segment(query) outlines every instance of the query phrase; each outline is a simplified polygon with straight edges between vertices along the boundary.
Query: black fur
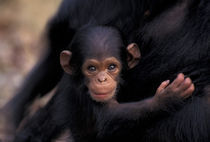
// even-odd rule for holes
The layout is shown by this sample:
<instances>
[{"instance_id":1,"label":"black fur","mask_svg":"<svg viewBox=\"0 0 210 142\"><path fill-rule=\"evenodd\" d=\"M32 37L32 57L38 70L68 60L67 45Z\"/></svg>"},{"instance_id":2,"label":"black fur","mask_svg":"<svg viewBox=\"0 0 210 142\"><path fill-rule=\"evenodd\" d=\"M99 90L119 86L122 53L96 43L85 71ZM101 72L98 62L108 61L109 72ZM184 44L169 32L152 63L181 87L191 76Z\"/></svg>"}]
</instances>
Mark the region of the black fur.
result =
<instances>
[{"instance_id":1,"label":"black fur","mask_svg":"<svg viewBox=\"0 0 210 142\"><path fill-rule=\"evenodd\" d=\"M73 0L64 0L58 12L49 24L48 35L50 48L45 60L39 65L29 77L34 81L29 85L25 85L18 95L19 99L21 95L25 96L17 106L23 106L28 101L30 97L38 93L44 93L50 89L58 82L62 74L58 61L59 52L67 47L71 40L75 32L79 28L84 24L92 23L113 26L119 29L122 33L125 43L128 43L132 41L137 42L141 49L142 57L139 66L130 71L124 78L126 87L119 91L119 102L136 101L151 96L154 92L161 81L169 78L173 79L179 72L182 72L191 78L195 84L196 89L191 99L188 100L184 108L170 116L165 118L152 125L148 125L146 131L138 133L142 136L142 141L169 142L196 142L200 141L204 142L208 142L210 138L209 100L208 100L210 93L204 89L210 84L210 2L207 0L175 0L171 1L163 0L137 0L133 1L123 0L95 0L91 1ZM150 16L144 16L144 11L150 10ZM49 82L47 79L54 78ZM40 76L37 76L37 69Z\"/></svg>"},{"instance_id":2,"label":"black fur","mask_svg":"<svg viewBox=\"0 0 210 142\"><path fill-rule=\"evenodd\" d=\"M118 103L115 97L103 102L98 102L91 98L87 87L85 79L87 79L82 73L81 68L86 59L92 58L99 60L103 57L114 57L121 63L127 64L127 52L126 52L119 32L114 28L98 26L93 26L89 27L85 27L78 31L74 37L70 46L70 51L73 53L70 61L70 65L73 71L72 75L66 75L61 81L57 93L46 107L36 114L32 119L27 122L24 127L17 135L15 141L18 142L31 141L38 140L44 142L56 137L65 130L71 129L71 134L75 142L87 141L92 142L96 141L99 142L106 141L106 142L119 140L126 141L139 141L142 137L139 133L144 131L148 126L169 115L174 111L179 110L183 105L183 97L178 97L177 93L168 87L157 97L151 97L147 99L139 101L127 103ZM126 65L121 67L125 69L117 78L119 84L121 79L120 78L126 75ZM121 88L125 86L122 83Z\"/></svg>"},{"instance_id":3,"label":"black fur","mask_svg":"<svg viewBox=\"0 0 210 142\"><path fill-rule=\"evenodd\" d=\"M22 86L11 101L4 108L11 111L12 118L15 118L15 123L17 126L22 119L24 115L25 108L27 108L31 103L37 95L43 95L50 91L59 81L63 75L63 71L60 66L59 59L59 55L61 51L67 48L71 41L76 31L83 26L90 23L97 25L105 25L112 26L118 28L122 35L124 39L125 44L130 43L133 39L134 34L138 28L142 27L147 21L152 19L162 11L169 8L176 1L158 0L159 1L153 0L133 0L93 0L89 1L79 0L63 0L62 4L55 15L49 22L46 30L46 34L48 41L48 46L50 47L45 54L40 60L30 73L26 79ZM146 18L144 14L146 10L155 11L151 14L150 18Z\"/></svg>"}]
</instances>

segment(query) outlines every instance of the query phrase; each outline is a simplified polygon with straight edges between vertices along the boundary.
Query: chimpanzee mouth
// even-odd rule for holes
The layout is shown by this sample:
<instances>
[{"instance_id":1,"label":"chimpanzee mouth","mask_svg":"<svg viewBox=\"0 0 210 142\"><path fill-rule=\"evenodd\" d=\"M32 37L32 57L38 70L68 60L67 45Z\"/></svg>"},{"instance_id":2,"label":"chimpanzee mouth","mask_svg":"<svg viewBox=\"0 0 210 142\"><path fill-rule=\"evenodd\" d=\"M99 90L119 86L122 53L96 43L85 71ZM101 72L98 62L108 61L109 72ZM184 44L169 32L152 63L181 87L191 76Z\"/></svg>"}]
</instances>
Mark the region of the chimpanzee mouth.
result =
<instances>
[{"instance_id":1,"label":"chimpanzee mouth","mask_svg":"<svg viewBox=\"0 0 210 142\"><path fill-rule=\"evenodd\" d=\"M90 91L91 94L98 96L104 96L109 95L113 93L113 89L112 91L104 92L94 92Z\"/></svg>"},{"instance_id":2,"label":"chimpanzee mouth","mask_svg":"<svg viewBox=\"0 0 210 142\"><path fill-rule=\"evenodd\" d=\"M96 99L99 100L106 100L112 98L113 94L114 94L115 90L110 91L105 93L103 92L96 92L98 93L92 92L90 91L91 96Z\"/></svg>"}]
</instances>

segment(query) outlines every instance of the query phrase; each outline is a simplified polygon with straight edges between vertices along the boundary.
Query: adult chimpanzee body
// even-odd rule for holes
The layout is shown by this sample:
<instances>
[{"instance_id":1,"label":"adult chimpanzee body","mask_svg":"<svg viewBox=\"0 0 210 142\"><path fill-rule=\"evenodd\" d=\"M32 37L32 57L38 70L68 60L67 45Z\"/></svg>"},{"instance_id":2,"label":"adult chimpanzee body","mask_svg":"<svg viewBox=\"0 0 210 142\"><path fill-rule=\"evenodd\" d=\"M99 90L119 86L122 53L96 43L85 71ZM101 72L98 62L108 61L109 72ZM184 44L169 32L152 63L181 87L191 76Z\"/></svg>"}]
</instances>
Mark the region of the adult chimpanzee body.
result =
<instances>
[{"instance_id":1,"label":"adult chimpanzee body","mask_svg":"<svg viewBox=\"0 0 210 142\"><path fill-rule=\"evenodd\" d=\"M149 1L145 0L136 0L132 1L122 0L92 0L88 1L82 0L63 0L63 1L57 13L51 20L48 25L47 29L46 34L48 41L49 49L34 68L28 76L20 89L15 96L5 107L7 113L10 119L15 119L15 125L18 125L22 119L24 112L27 107L33 100L37 95L44 95L57 85L63 74L63 71L60 66L59 62L59 53L69 45L74 34L80 27L86 24L91 23L95 23L99 25L107 25L117 27L121 32L123 36L125 42L132 42L133 38L133 34L147 21L144 20L149 20L148 15L154 16L159 14L161 11L166 9L175 2L175 0L171 1L161 0L156 1L156 0Z\"/></svg>"},{"instance_id":2,"label":"adult chimpanzee body","mask_svg":"<svg viewBox=\"0 0 210 142\"><path fill-rule=\"evenodd\" d=\"M179 74L173 83L169 84L169 81L163 82L157 90L155 96L144 100L130 103L118 103L116 100L117 91L123 86L121 82L128 69L135 67L139 63L140 53L136 44L129 44L126 49L119 32L115 28L96 26L91 27L85 27L78 31L73 39L69 50L65 50L61 52L60 59L61 64L65 72L71 76L66 75L59 90L50 103L31 120L26 125L17 135L16 141L27 142L36 140L37 141L49 141L66 129L70 129L73 138L75 142L84 142L82 141L92 142L96 141L98 142L105 141L122 140L139 141L142 136L138 134L145 129L148 125L157 121L163 116L169 115L173 110L177 110L183 103L183 98L186 98L190 96L194 90L194 86L189 78L184 79L183 74Z\"/></svg>"},{"instance_id":3,"label":"adult chimpanzee body","mask_svg":"<svg viewBox=\"0 0 210 142\"><path fill-rule=\"evenodd\" d=\"M122 90L126 93L136 94L136 97L132 96L132 98L137 98L138 94L142 94L142 92L148 92L152 91L150 84L151 82L155 87L158 81L159 82L161 78L164 79L178 72L182 72L188 76L190 76L195 84L196 90L193 95L192 99L189 100L187 105L181 110L168 118L164 118L160 121L145 131L143 141L168 142L195 142L199 141L206 142L210 141L210 136L209 101L208 100L210 93L205 90L209 88L210 80L210 37L209 33L210 29L210 22L209 24L210 16L210 2L206 0L196 1L198 0L192 0L188 1L182 1L154 18L154 19L139 29L137 37L137 42L140 46L142 53L142 59L139 64L138 68L142 68L140 69L132 70L129 75L125 80L130 83L135 79L140 79L128 87L133 88L133 92Z\"/></svg>"},{"instance_id":4,"label":"adult chimpanzee body","mask_svg":"<svg viewBox=\"0 0 210 142\"><path fill-rule=\"evenodd\" d=\"M34 70L29 77L19 94L11 102L16 109L17 117L21 111L20 106L25 106L24 104L39 93L43 94L52 88L59 80L62 75L62 71L58 62L59 54L70 42L74 32L82 25L91 21L99 24L115 26L121 31L125 42L130 40L136 42L140 47L142 54L142 59L137 67L131 70L125 78L125 87L120 90L118 99L120 102L125 101L136 101L153 95L160 82L169 78L173 78L177 73L182 72L192 78L196 86L192 99L188 100L184 108L169 117L164 118L160 121L146 130L142 135L145 136L142 141L158 141L163 142L167 141L184 142L198 142L196 141L208 142L210 138L209 105L208 98L210 93L207 90L210 83L210 53L209 45L210 37L209 33L210 29L209 23L210 19L210 2L207 0L175 0L171 1L157 0L152 1L142 0L131 1L117 0L84 1L80 0L64 0L60 9L49 25L48 33L50 49L48 53L42 61Z\"/></svg>"}]
</instances>

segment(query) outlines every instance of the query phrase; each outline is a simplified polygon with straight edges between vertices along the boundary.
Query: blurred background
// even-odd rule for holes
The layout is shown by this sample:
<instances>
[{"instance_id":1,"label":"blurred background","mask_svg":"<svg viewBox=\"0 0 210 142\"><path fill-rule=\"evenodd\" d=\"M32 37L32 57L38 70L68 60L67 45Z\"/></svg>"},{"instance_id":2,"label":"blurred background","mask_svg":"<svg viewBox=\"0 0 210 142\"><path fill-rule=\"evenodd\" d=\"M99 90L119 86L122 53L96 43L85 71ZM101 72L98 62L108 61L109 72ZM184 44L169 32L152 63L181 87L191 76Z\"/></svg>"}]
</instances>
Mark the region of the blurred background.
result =
<instances>
[{"instance_id":1,"label":"blurred background","mask_svg":"<svg viewBox=\"0 0 210 142\"><path fill-rule=\"evenodd\" d=\"M46 24L49 19L56 11L58 7L61 0L0 0L0 107L4 105L12 96L21 84L22 81L39 57L42 50L43 50L42 38L45 30Z\"/></svg>"},{"instance_id":2,"label":"blurred background","mask_svg":"<svg viewBox=\"0 0 210 142\"><path fill-rule=\"evenodd\" d=\"M56 11L61 1L62 0L0 0L0 108L11 98L14 93L20 86L24 78L37 61L40 55L44 49L43 37L45 29L47 22L53 15ZM0 138L2 137L4 132L1 131L1 122L0 124Z\"/></svg>"}]
</instances>

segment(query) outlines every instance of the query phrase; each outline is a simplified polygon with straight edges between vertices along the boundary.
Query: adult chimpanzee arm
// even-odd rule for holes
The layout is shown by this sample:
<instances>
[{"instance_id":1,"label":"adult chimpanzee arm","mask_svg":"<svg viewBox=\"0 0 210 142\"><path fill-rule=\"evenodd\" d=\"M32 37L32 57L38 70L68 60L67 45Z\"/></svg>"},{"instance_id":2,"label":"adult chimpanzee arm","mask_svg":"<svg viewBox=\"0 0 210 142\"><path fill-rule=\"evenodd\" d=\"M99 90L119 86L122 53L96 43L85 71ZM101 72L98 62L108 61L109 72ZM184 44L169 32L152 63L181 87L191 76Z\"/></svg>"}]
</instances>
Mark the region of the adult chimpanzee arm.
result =
<instances>
[{"instance_id":1,"label":"adult chimpanzee arm","mask_svg":"<svg viewBox=\"0 0 210 142\"><path fill-rule=\"evenodd\" d=\"M15 125L18 126L19 122L22 120L25 110L26 107L31 104L31 103L37 95L44 95L54 88L61 78L63 74L63 71L60 65L59 58L59 53L68 46L70 40L74 33L69 27L68 29L68 25L65 18L61 19L57 15L51 19L48 24L48 28L46 32L46 36L48 37L47 46L49 46L45 53L42 56L38 62L26 78L25 81L19 90L9 102L4 107L8 114L7 119L11 118L11 121L15 121ZM64 15L65 11L61 11L57 14L60 15Z\"/></svg>"},{"instance_id":2,"label":"adult chimpanzee arm","mask_svg":"<svg viewBox=\"0 0 210 142\"><path fill-rule=\"evenodd\" d=\"M53 106L52 103L54 103L55 96L53 98L46 107L45 107L41 109L29 120L26 123L17 133L15 137L14 142L29 142L36 141L45 142L50 140L58 134L59 134L61 130L62 129L58 127L57 122L54 122L52 119L53 112L55 111L52 106ZM59 132L56 131L59 130Z\"/></svg>"},{"instance_id":3,"label":"adult chimpanzee arm","mask_svg":"<svg viewBox=\"0 0 210 142\"><path fill-rule=\"evenodd\" d=\"M63 72L60 67L59 63L54 55L52 55L52 51L49 50L44 57L40 61L33 69L29 74L26 79L24 83L20 89L14 97L6 104L5 109L6 110L12 112L8 112L8 119L16 118L15 119L15 125L17 126L21 120L23 116L26 106L30 104L33 99L39 94L45 94L55 86L61 77L63 73ZM52 73L51 69L52 70L54 71Z\"/></svg>"}]
</instances>

